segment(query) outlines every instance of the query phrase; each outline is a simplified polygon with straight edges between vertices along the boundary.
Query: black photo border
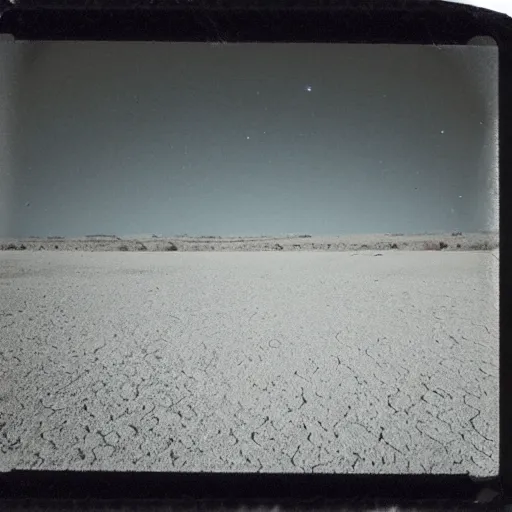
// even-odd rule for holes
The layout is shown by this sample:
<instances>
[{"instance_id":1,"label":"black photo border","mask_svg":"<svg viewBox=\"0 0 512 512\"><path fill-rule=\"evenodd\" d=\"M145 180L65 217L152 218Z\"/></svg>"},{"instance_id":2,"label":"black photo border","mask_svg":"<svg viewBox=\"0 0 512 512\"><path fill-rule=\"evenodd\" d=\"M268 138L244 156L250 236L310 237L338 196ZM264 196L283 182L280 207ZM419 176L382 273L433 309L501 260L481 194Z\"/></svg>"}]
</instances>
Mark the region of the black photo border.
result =
<instances>
[{"instance_id":1,"label":"black photo border","mask_svg":"<svg viewBox=\"0 0 512 512\"><path fill-rule=\"evenodd\" d=\"M499 47L499 175L500 199L509 193L509 174L512 170L512 18L486 9L431 0L138 0L0 0L0 34L9 34L23 40L101 40L251 42L327 42L417 44L464 44L475 35L492 36ZM500 445L499 478L476 480L466 475L399 475L175 473L122 472L14 471L0 474L0 500L77 500L104 499L113 500L170 499L219 500L241 503L286 500L297 503L307 500L377 500L381 503L433 502L458 503L467 510L474 506L489 510L491 505L484 495L493 496L492 509L512 495L512 381L508 369L512 364L512 346L508 340L510 321L504 310L511 280L507 265L500 265ZM500 262L508 262L512 239L506 213L506 201L500 200Z\"/></svg>"}]
</instances>

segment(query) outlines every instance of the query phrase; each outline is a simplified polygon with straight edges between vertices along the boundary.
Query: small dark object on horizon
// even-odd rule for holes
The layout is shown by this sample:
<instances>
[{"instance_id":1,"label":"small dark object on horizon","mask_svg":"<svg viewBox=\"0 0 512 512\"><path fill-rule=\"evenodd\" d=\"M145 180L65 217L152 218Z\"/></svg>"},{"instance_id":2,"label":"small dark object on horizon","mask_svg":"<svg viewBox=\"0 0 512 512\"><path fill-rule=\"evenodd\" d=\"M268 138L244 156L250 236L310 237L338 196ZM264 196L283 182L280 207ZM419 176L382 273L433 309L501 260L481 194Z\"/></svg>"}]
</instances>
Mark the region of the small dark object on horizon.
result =
<instances>
[{"instance_id":1,"label":"small dark object on horizon","mask_svg":"<svg viewBox=\"0 0 512 512\"><path fill-rule=\"evenodd\" d=\"M312 236L313 235L306 234L304 235L298 235L297 238L311 238Z\"/></svg>"},{"instance_id":2,"label":"small dark object on horizon","mask_svg":"<svg viewBox=\"0 0 512 512\"><path fill-rule=\"evenodd\" d=\"M462 232L458 231L456 232L452 232L452 236L462 236Z\"/></svg>"},{"instance_id":3,"label":"small dark object on horizon","mask_svg":"<svg viewBox=\"0 0 512 512\"><path fill-rule=\"evenodd\" d=\"M274 247L274 249L279 250L283 250L283 246L279 244L275 244Z\"/></svg>"},{"instance_id":4,"label":"small dark object on horizon","mask_svg":"<svg viewBox=\"0 0 512 512\"><path fill-rule=\"evenodd\" d=\"M475 250L488 250L492 249L492 248L488 241L483 241L483 242L472 244L470 247L470 249Z\"/></svg>"},{"instance_id":5,"label":"small dark object on horizon","mask_svg":"<svg viewBox=\"0 0 512 512\"><path fill-rule=\"evenodd\" d=\"M168 244L166 245L164 250L167 251L178 251L178 247L173 243L172 242L168 242Z\"/></svg>"},{"instance_id":6,"label":"small dark object on horizon","mask_svg":"<svg viewBox=\"0 0 512 512\"><path fill-rule=\"evenodd\" d=\"M109 238L120 239L119 237L115 235L99 234L94 234L90 235L85 235L86 238Z\"/></svg>"},{"instance_id":7,"label":"small dark object on horizon","mask_svg":"<svg viewBox=\"0 0 512 512\"><path fill-rule=\"evenodd\" d=\"M119 246L118 250L121 251L127 251L129 250L127 245L122 245L120 246Z\"/></svg>"},{"instance_id":8,"label":"small dark object on horizon","mask_svg":"<svg viewBox=\"0 0 512 512\"><path fill-rule=\"evenodd\" d=\"M449 245L442 241L438 242L431 241L427 241L423 243L424 250L440 250L444 249L448 247L448 246Z\"/></svg>"},{"instance_id":9,"label":"small dark object on horizon","mask_svg":"<svg viewBox=\"0 0 512 512\"><path fill-rule=\"evenodd\" d=\"M12 243L10 243L4 248L7 250L17 250L17 248L16 244Z\"/></svg>"},{"instance_id":10,"label":"small dark object on horizon","mask_svg":"<svg viewBox=\"0 0 512 512\"><path fill-rule=\"evenodd\" d=\"M54 248L57 249L60 247L57 245L55 245Z\"/></svg>"},{"instance_id":11,"label":"small dark object on horizon","mask_svg":"<svg viewBox=\"0 0 512 512\"><path fill-rule=\"evenodd\" d=\"M375 256L383 256L382 253L377 253L375 254L373 255Z\"/></svg>"},{"instance_id":12,"label":"small dark object on horizon","mask_svg":"<svg viewBox=\"0 0 512 512\"><path fill-rule=\"evenodd\" d=\"M390 245L391 249L398 249L398 245L395 243L393 243Z\"/></svg>"},{"instance_id":13,"label":"small dark object on horizon","mask_svg":"<svg viewBox=\"0 0 512 512\"><path fill-rule=\"evenodd\" d=\"M457 244L456 246L457 248L461 248L461 244Z\"/></svg>"}]
</instances>

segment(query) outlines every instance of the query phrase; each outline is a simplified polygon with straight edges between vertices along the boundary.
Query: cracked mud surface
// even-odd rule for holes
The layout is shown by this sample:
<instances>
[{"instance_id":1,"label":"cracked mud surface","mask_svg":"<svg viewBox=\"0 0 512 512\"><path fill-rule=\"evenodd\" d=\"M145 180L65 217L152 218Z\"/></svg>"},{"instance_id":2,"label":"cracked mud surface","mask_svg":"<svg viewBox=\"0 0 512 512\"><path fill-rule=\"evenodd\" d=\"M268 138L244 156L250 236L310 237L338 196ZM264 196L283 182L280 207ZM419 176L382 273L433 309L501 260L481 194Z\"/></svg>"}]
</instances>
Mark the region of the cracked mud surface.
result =
<instances>
[{"instance_id":1,"label":"cracked mud surface","mask_svg":"<svg viewBox=\"0 0 512 512\"><path fill-rule=\"evenodd\" d=\"M486 477L498 474L498 319L496 254L485 252L386 252L381 258L363 250L355 257L347 253L136 253L32 252L0 253L0 470L21 469L247 472L464 473Z\"/></svg>"}]
</instances>

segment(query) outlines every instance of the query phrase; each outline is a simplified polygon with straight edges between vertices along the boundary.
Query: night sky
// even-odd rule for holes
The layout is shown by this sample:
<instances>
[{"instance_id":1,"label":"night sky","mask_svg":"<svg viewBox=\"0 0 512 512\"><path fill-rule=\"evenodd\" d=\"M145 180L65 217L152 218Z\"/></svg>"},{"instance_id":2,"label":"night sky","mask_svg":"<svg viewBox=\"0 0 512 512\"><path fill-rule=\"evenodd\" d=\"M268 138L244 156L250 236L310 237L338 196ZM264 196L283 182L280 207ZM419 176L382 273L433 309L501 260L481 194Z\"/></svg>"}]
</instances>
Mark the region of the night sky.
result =
<instances>
[{"instance_id":1,"label":"night sky","mask_svg":"<svg viewBox=\"0 0 512 512\"><path fill-rule=\"evenodd\" d=\"M241 44L81 42L0 42L0 152L0 236L76 236L99 233L123 235L146 233L204 235L278 235L296 233L339 235L358 233L414 233L456 230L466 232L489 229L498 200L492 185L497 165L497 83L498 49L494 46L461 46L457 47L313 44Z\"/></svg>"}]
</instances>

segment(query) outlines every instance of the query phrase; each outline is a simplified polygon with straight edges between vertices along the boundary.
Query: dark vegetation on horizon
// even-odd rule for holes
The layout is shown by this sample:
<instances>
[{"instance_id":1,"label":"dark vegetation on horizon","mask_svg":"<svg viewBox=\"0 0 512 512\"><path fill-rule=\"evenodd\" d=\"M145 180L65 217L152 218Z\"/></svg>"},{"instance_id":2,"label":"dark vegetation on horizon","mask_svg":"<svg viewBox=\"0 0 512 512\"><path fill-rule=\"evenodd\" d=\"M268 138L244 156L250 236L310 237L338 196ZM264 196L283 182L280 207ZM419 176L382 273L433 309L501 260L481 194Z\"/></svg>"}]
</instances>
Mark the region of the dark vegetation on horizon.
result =
<instances>
[{"instance_id":1,"label":"dark vegetation on horizon","mask_svg":"<svg viewBox=\"0 0 512 512\"><path fill-rule=\"evenodd\" d=\"M259 238L230 238L201 236L184 240L181 248L172 241L161 237L152 237L160 239L152 243L143 238L146 243L136 238L124 240L117 236L99 235L93 235L80 239L68 239L55 236L44 239L29 237L23 241L11 241L7 243L0 244L0 251L51 250L69 250L139 252L172 252L180 250L191 251L216 250L230 250L230 246L238 250L250 250L263 251L272 250L283 251L287 246L289 250L359 251L364 250L414 250L437 251L447 250L480 251L488 251L499 247L499 240L487 239L482 239L482 232L479 238L473 239L469 236L465 238L461 232L454 232L445 236L427 235L429 239L421 239L421 235L415 235L409 239L404 234L382 235L381 239L377 239L363 243L350 243L350 237L335 244L322 241L317 241L310 235L299 235L292 237L298 239L313 238L312 242L303 242L290 245L285 243L286 237L274 237L269 239ZM245 247L231 246L232 243L245 243L249 244ZM401 237L395 241L385 241L388 236ZM251 248L250 242L261 243ZM55 241L62 241L59 246ZM85 241L85 247L80 245ZM215 245L206 245L213 242ZM455 239L451 243L450 238Z\"/></svg>"}]
</instances>

